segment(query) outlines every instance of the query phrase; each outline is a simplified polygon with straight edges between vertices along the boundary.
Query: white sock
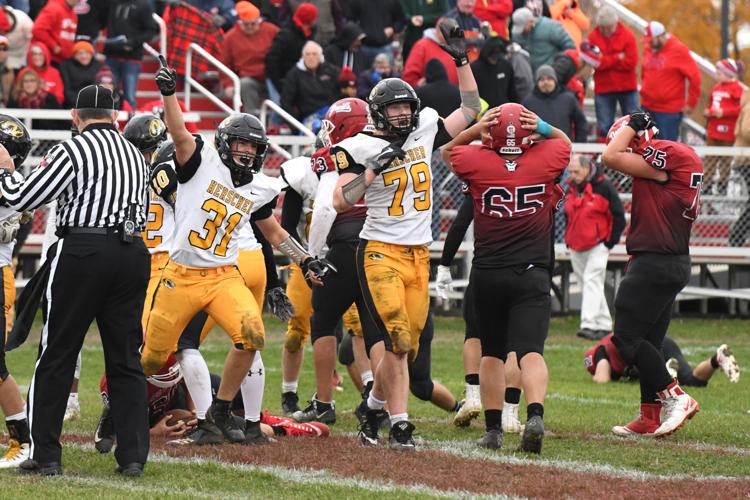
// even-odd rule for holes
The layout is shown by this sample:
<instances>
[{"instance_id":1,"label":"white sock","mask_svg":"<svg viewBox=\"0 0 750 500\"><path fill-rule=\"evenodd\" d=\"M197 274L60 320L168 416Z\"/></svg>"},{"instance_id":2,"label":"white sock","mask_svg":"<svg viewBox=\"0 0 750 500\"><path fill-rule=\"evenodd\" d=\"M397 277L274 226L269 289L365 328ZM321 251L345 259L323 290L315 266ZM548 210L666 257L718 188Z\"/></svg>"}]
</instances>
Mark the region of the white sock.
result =
<instances>
[{"instance_id":1,"label":"white sock","mask_svg":"<svg viewBox=\"0 0 750 500\"><path fill-rule=\"evenodd\" d=\"M76 365L74 373L74 379L76 380L80 380L80 378L82 363L81 351L79 351L77 358Z\"/></svg>"},{"instance_id":2,"label":"white sock","mask_svg":"<svg viewBox=\"0 0 750 500\"><path fill-rule=\"evenodd\" d=\"M367 400L367 405L369 409L376 410L382 410L387 402L376 399L373 395L371 391L370 393Z\"/></svg>"},{"instance_id":3,"label":"white sock","mask_svg":"<svg viewBox=\"0 0 750 500\"><path fill-rule=\"evenodd\" d=\"M212 402L211 380L208 367L203 357L197 349L184 349L176 354L187 389L195 406L197 419L203 420Z\"/></svg>"},{"instance_id":4,"label":"white sock","mask_svg":"<svg viewBox=\"0 0 750 500\"><path fill-rule=\"evenodd\" d=\"M361 373L361 381L363 385L364 386L365 386L370 382L374 380L372 370L368 370Z\"/></svg>"},{"instance_id":5,"label":"white sock","mask_svg":"<svg viewBox=\"0 0 750 500\"><path fill-rule=\"evenodd\" d=\"M390 415L390 419L391 427L399 422L408 420L408 413L401 413L399 414L394 414Z\"/></svg>"},{"instance_id":6,"label":"white sock","mask_svg":"<svg viewBox=\"0 0 750 500\"><path fill-rule=\"evenodd\" d=\"M23 411L14 415L6 416L6 421L21 421L25 419L26 419L26 408L24 407Z\"/></svg>"},{"instance_id":7,"label":"white sock","mask_svg":"<svg viewBox=\"0 0 750 500\"><path fill-rule=\"evenodd\" d=\"M298 381L296 380L291 382L283 381L282 384L282 393L292 392L296 393L298 389Z\"/></svg>"},{"instance_id":8,"label":"white sock","mask_svg":"<svg viewBox=\"0 0 750 500\"><path fill-rule=\"evenodd\" d=\"M265 379L265 371L260 352L256 352L254 359L249 372L242 382L240 388L242 396L245 414L245 419L255 422L259 422L264 391Z\"/></svg>"},{"instance_id":9,"label":"white sock","mask_svg":"<svg viewBox=\"0 0 750 500\"><path fill-rule=\"evenodd\" d=\"M70 393L69 396L67 405L73 404L77 404L78 402L78 393Z\"/></svg>"}]
</instances>

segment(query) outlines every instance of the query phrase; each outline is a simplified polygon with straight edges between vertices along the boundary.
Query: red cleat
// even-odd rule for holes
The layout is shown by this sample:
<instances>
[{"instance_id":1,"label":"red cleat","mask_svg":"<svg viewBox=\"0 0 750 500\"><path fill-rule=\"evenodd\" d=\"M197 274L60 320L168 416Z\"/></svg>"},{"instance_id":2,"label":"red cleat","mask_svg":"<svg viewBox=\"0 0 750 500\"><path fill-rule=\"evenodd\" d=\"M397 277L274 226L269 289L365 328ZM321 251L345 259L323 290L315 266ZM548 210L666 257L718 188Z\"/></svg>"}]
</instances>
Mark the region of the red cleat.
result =
<instances>
[{"instance_id":1,"label":"red cleat","mask_svg":"<svg viewBox=\"0 0 750 500\"><path fill-rule=\"evenodd\" d=\"M300 423L292 421L285 421L278 424L273 425L275 433L277 429L281 429L283 435L291 436L314 437L327 437L329 434L329 428L326 424L318 422Z\"/></svg>"},{"instance_id":2,"label":"red cleat","mask_svg":"<svg viewBox=\"0 0 750 500\"><path fill-rule=\"evenodd\" d=\"M658 403L641 403L639 417L628 424L624 426L613 426L612 431L615 435L622 436L634 436L638 435L645 436L653 436L655 432L660 426L660 413L662 405Z\"/></svg>"},{"instance_id":3,"label":"red cleat","mask_svg":"<svg viewBox=\"0 0 750 500\"><path fill-rule=\"evenodd\" d=\"M268 411L263 411L261 414L261 418L260 422L266 424L270 426L277 426L285 422L294 422L291 418L280 416L274 416L269 414Z\"/></svg>"}]
</instances>

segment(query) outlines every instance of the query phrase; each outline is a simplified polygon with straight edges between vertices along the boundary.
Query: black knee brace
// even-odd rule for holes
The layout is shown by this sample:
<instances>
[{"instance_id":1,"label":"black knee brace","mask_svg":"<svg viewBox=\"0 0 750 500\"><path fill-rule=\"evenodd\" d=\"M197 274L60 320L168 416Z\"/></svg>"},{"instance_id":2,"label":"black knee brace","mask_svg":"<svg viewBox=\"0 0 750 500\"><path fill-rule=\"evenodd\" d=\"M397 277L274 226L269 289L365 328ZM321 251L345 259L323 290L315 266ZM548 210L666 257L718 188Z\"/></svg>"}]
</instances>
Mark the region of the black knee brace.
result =
<instances>
[{"instance_id":1,"label":"black knee brace","mask_svg":"<svg viewBox=\"0 0 750 500\"><path fill-rule=\"evenodd\" d=\"M410 380L410 390L413 395L419 399L425 401L430 401L431 399L434 387L434 382L430 379L425 380Z\"/></svg>"}]
</instances>

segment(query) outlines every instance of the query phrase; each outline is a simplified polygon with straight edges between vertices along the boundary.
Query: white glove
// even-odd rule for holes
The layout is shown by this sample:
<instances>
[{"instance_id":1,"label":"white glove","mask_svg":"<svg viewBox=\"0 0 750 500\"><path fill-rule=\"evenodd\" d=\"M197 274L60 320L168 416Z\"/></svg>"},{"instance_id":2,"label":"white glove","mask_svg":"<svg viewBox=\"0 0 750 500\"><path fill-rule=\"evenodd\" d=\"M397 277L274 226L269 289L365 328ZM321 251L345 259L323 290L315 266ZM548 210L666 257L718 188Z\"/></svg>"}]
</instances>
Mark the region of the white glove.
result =
<instances>
[{"instance_id":1,"label":"white glove","mask_svg":"<svg viewBox=\"0 0 750 500\"><path fill-rule=\"evenodd\" d=\"M12 242L15 238L20 226L20 222L21 214L0 221L0 243L4 244Z\"/></svg>"},{"instance_id":2,"label":"white glove","mask_svg":"<svg viewBox=\"0 0 750 500\"><path fill-rule=\"evenodd\" d=\"M438 265L437 271L436 284L436 291L438 296L443 300L448 300L448 292L452 290L452 278L451 274L450 267L441 265Z\"/></svg>"}]
</instances>

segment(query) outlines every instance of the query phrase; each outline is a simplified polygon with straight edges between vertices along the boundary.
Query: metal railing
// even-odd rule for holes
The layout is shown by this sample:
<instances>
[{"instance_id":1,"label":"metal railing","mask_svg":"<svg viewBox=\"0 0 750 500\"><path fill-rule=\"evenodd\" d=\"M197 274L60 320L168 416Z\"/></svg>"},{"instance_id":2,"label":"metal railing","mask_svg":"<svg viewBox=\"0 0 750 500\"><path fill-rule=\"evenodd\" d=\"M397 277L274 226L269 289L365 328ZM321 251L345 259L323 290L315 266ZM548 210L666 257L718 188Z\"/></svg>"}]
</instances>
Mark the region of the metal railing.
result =
<instances>
[{"instance_id":1,"label":"metal railing","mask_svg":"<svg viewBox=\"0 0 750 500\"><path fill-rule=\"evenodd\" d=\"M268 110L269 108L302 134L313 139L316 137L314 133L302 123L276 103L269 99L263 101L260 110L260 120L265 125L267 124L268 114Z\"/></svg>"},{"instance_id":2,"label":"metal railing","mask_svg":"<svg viewBox=\"0 0 750 500\"><path fill-rule=\"evenodd\" d=\"M185 80L185 106L190 110L191 92L191 87L195 87L198 91L224 111L230 113L240 112L241 108L240 87L240 79L234 72L207 51L196 43L191 43L188 48L186 57ZM198 53L219 70L232 80L234 88L233 96L232 100L233 106L229 106L200 83L192 77L192 61L194 52Z\"/></svg>"},{"instance_id":3,"label":"metal railing","mask_svg":"<svg viewBox=\"0 0 750 500\"><path fill-rule=\"evenodd\" d=\"M159 32L160 48L160 53L166 57L167 53L167 27L165 21L158 15L154 13L152 16L154 20L159 26L160 34Z\"/></svg>"}]
</instances>

